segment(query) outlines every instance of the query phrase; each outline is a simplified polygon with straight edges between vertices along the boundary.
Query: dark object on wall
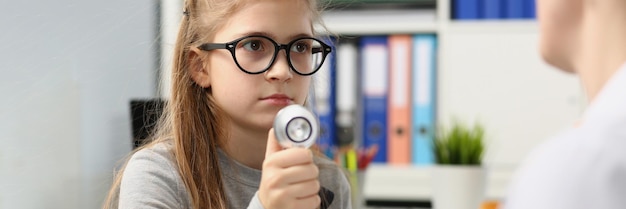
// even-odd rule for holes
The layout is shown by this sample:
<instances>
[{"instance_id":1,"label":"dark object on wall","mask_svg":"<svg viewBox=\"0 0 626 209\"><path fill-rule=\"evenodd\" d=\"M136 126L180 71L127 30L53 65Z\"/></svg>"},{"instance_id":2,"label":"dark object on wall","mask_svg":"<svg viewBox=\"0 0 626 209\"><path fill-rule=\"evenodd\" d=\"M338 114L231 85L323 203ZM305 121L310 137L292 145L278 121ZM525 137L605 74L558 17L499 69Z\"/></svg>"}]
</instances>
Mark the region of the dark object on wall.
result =
<instances>
[{"instance_id":1,"label":"dark object on wall","mask_svg":"<svg viewBox=\"0 0 626 209\"><path fill-rule=\"evenodd\" d=\"M131 115L132 124L133 144L133 149L138 147L145 143L148 138L154 133L156 125L159 119L162 114L165 103L162 99L135 99L130 101Z\"/></svg>"}]
</instances>

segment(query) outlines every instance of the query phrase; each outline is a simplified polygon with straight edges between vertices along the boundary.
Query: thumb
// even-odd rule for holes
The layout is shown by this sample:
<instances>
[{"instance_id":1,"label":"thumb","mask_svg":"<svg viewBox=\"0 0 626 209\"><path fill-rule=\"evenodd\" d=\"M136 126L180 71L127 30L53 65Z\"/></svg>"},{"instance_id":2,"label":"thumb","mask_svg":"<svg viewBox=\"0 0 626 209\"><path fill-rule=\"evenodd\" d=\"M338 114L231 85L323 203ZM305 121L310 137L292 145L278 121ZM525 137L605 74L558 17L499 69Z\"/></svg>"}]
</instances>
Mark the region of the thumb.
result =
<instances>
[{"instance_id":1,"label":"thumb","mask_svg":"<svg viewBox=\"0 0 626 209\"><path fill-rule=\"evenodd\" d=\"M283 149L281 145L278 142L275 135L274 130L272 127L269 131L267 140L265 156L266 158L274 153L279 151Z\"/></svg>"}]
</instances>

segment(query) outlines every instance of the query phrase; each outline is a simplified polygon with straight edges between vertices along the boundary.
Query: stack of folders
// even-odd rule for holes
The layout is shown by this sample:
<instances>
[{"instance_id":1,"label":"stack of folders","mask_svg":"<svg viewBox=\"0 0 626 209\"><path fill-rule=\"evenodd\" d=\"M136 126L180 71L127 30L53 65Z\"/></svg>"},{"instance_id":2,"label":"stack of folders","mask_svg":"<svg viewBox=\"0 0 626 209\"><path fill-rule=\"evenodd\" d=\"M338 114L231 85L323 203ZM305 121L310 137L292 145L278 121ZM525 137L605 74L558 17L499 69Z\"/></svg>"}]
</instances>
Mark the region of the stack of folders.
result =
<instances>
[{"instance_id":1,"label":"stack of folders","mask_svg":"<svg viewBox=\"0 0 626 209\"><path fill-rule=\"evenodd\" d=\"M536 19L536 14L535 10L536 6L536 0L452 0L452 18L458 20L467 20L490 19Z\"/></svg>"},{"instance_id":2,"label":"stack of folders","mask_svg":"<svg viewBox=\"0 0 626 209\"><path fill-rule=\"evenodd\" d=\"M320 118L321 136L318 141L320 151L351 171L362 170L371 162L395 165L434 165L434 157L432 149L436 118L436 82L437 38L431 34L411 35L362 36L357 38L330 38L325 41L333 46L333 52L313 79L315 111Z\"/></svg>"}]
</instances>

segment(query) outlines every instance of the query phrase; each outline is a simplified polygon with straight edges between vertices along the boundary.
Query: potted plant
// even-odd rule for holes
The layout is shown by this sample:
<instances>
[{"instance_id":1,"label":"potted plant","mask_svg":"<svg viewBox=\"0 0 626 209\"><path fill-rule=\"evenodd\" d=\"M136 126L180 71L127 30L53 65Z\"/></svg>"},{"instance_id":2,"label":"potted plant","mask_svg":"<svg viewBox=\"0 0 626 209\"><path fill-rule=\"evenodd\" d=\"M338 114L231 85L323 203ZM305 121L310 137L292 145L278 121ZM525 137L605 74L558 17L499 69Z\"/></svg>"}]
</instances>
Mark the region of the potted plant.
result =
<instances>
[{"instance_id":1,"label":"potted plant","mask_svg":"<svg viewBox=\"0 0 626 209\"><path fill-rule=\"evenodd\" d=\"M434 209L478 209L484 198L486 179L485 170L482 164L482 159L484 151L484 129L482 125L477 123L472 127L463 124L459 122L455 122L449 129L441 129L435 135L435 139L433 143L433 147L437 165L433 171L433 194L432 201Z\"/></svg>"}]
</instances>

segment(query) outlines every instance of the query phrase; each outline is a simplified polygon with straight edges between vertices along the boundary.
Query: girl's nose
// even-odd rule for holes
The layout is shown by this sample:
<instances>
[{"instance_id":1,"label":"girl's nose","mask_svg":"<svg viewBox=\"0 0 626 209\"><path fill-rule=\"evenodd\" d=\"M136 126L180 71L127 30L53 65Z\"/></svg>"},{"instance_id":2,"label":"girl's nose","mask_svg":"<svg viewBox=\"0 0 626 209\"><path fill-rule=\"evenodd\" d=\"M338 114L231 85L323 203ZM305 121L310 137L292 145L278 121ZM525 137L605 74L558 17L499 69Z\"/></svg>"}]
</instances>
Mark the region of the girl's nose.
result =
<instances>
[{"instance_id":1,"label":"girl's nose","mask_svg":"<svg viewBox=\"0 0 626 209\"><path fill-rule=\"evenodd\" d=\"M269 81L287 81L292 79L293 77L293 73L290 68L286 54L282 52L282 49L278 54L275 61L272 65L269 70L265 72L265 78Z\"/></svg>"}]
</instances>

